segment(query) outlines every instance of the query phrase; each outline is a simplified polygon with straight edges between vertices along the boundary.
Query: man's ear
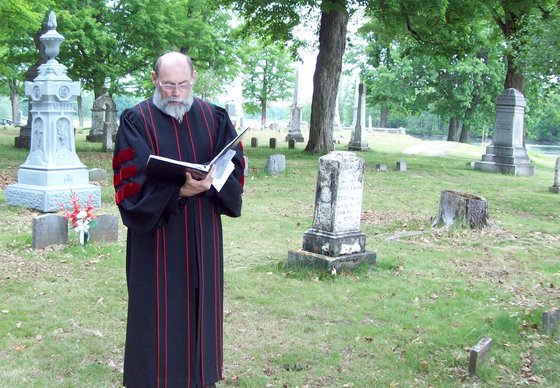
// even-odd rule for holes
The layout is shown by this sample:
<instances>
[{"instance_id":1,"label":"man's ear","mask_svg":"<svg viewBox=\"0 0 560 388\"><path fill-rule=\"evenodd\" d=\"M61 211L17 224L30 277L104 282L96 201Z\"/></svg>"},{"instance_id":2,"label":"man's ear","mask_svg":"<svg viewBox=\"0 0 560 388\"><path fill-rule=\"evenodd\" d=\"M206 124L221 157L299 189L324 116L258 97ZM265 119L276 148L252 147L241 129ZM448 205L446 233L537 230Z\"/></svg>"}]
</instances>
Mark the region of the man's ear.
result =
<instances>
[{"instance_id":1,"label":"man's ear","mask_svg":"<svg viewBox=\"0 0 560 388\"><path fill-rule=\"evenodd\" d=\"M153 72L152 70L152 82L155 88L156 85L157 75L154 70Z\"/></svg>"},{"instance_id":2,"label":"man's ear","mask_svg":"<svg viewBox=\"0 0 560 388\"><path fill-rule=\"evenodd\" d=\"M195 69L193 72L192 79L193 77L192 82L193 86L194 85L196 81L197 75L197 73Z\"/></svg>"}]
</instances>

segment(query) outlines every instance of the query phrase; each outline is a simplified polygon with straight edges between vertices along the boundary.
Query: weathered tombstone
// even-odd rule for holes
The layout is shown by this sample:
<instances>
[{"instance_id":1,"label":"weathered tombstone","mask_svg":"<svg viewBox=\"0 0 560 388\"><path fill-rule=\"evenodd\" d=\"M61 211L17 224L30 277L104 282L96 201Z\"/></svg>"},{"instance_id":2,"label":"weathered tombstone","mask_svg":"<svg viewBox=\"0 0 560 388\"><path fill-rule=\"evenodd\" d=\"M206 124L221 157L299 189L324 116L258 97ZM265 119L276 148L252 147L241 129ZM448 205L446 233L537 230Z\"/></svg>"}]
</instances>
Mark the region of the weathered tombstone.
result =
<instances>
[{"instance_id":1,"label":"weathered tombstone","mask_svg":"<svg viewBox=\"0 0 560 388\"><path fill-rule=\"evenodd\" d=\"M45 214L33 218L32 223L32 249L42 249L50 245L61 244L66 244L68 241L68 221L64 216L55 214Z\"/></svg>"},{"instance_id":2,"label":"weathered tombstone","mask_svg":"<svg viewBox=\"0 0 560 388\"><path fill-rule=\"evenodd\" d=\"M469 357L469 374L475 375L479 366L484 359L486 355L490 350L491 346L493 342L491 338L484 337L481 341L470 350Z\"/></svg>"},{"instance_id":3,"label":"weathered tombstone","mask_svg":"<svg viewBox=\"0 0 560 388\"><path fill-rule=\"evenodd\" d=\"M17 113L16 118L14 124L14 126L21 126L22 124L22 118L23 114L22 110L18 110Z\"/></svg>"},{"instance_id":4,"label":"weathered tombstone","mask_svg":"<svg viewBox=\"0 0 560 388\"><path fill-rule=\"evenodd\" d=\"M366 236L360 230L361 211L363 191L364 161L351 152L335 151L320 158L317 182L314 214L312 227L304 233L302 249L288 252L288 263L315 266L327 269L351 269L363 263L374 265L376 261L376 252L365 251Z\"/></svg>"},{"instance_id":5,"label":"weathered tombstone","mask_svg":"<svg viewBox=\"0 0 560 388\"><path fill-rule=\"evenodd\" d=\"M285 173L286 166L285 155L281 154L273 154L268 157L265 167L265 172L272 175L279 175Z\"/></svg>"},{"instance_id":6,"label":"weathered tombstone","mask_svg":"<svg viewBox=\"0 0 560 388\"><path fill-rule=\"evenodd\" d=\"M102 151L105 152L111 152L113 149L113 142L112 131L108 122L105 122L103 126L102 145Z\"/></svg>"},{"instance_id":7,"label":"weathered tombstone","mask_svg":"<svg viewBox=\"0 0 560 388\"><path fill-rule=\"evenodd\" d=\"M443 190L440 195L440 203L438 213L431 227L442 225L447 228L454 224L458 226L468 226L471 228L482 228L489 225L488 214L488 202L483 198L475 195L448 190Z\"/></svg>"},{"instance_id":8,"label":"weathered tombstone","mask_svg":"<svg viewBox=\"0 0 560 388\"><path fill-rule=\"evenodd\" d=\"M406 161L400 161L396 162L396 170L399 171L403 172L407 171L407 166Z\"/></svg>"},{"instance_id":9,"label":"weathered tombstone","mask_svg":"<svg viewBox=\"0 0 560 388\"><path fill-rule=\"evenodd\" d=\"M244 159L243 165L244 167L244 176L248 176L249 174L249 159L248 157L244 155L243 157Z\"/></svg>"},{"instance_id":10,"label":"weathered tombstone","mask_svg":"<svg viewBox=\"0 0 560 388\"><path fill-rule=\"evenodd\" d=\"M352 133L351 139L348 145L348 150L355 151L366 151L369 149L367 141L362 139L362 108L363 106L362 101L365 100L365 84L361 83L359 85L359 102L357 107L358 109L356 119L356 124L354 129Z\"/></svg>"},{"instance_id":11,"label":"weathered tombstone","mask_svg":"<svg viewBox=\"0 0 560 388\"><path fill-rule=\"evenodd\" d=\"M41 44L40 37L48 31L48 24L46 21L41 24L41 30L36 33L33 37L34 44L39 52L39 55L34 65L27 70L24 75L24 82L32 82L38 75L38 70L40 66L46 62L48 58L45 53L45 46ZM20 134L16 137L14 142L16 148L23 148L30 149L31 137L32 117L31 112L32 104L28 104L27 122L24 126L20 127Z\"/></svg>"},{"instance_id":12,"label":"weathered tombstone","mask_svg":"<svg viewBox=\"0 0 560 388\"><path fill-rule=\"evenodd\" d=\"M502 92L498 97L496 103L496 114L492 144L486 148L486 153L482 156L481 161L475 162L475 169L487 172L496 172L510 174L518 176L533 176L536 168L530 163L524 143L523 137L524 131L524 117L526 101L522 93L515 89L511 88Z\"/></svg>"},{"instance_id":13,"label":"weathered tombstone","mask_svg":"<svg viewBox=\"0 0 560 388\"><path fill-rule=\"evenodd\" d=\"M388 170L388 168L386 164L376 164L376 171L381 172L387 172Z\"/></svg>"},{"instance_id":14,"label":"weathered tombstone","mask_svg":"<svg viewBox=\"0 0 560 388\"><path fill-rule=\"evenodd\" d=\"M288 148L290 149L294 149L295 147L295 141L296 143L295 139L289 139L288 142Z\"/></svg>"},{"instance_id":15,"label":"weathered tombstone","mask_svg":"<svg viewBox=\"0 0 560 388\"><path fill-rule=\"evenodd\" d=\"M253 148L257 148L258 146L258 138L254 137L252 137L251 140L251 147Z\"/></svg>"},{"instance_id":16,"label":"weathered tombstone","mask_svg":"<svg viewBox=\"0 0 560 388\"><path fill-rule=\"evenodd\" d=\"M93 205L98 207L101 203L100 187L89 184L89 175L87 169L80 161L76 153L72 120L73 116L73 98L80 94L80 83L72 81L66 74L67 68L56 60L60 45L65 38L56 31L56 15L51 10L48 23L48 31L40 37L49 61L39 67L39 73L33 82L25 82L25 92L30 98L32 121L31 143L29 155L18 171L18 182L5 188L6 204L31 208L44 212L60 211L60 204L70 208L70 197L72 192L85 203L92 196Z\"/></svg>"},{"instance_id":17,"label":"weathered tombstone","mask_svg":"<svg viewBox=\"0 0 560 388\"><path fill-rule=\"evenodd\" d=\"M554 179L554 184L549 189L551 192L558 193L560 192L560 158L559 156L556 160L555 166Z\"/></svg>"},{"instance_id":18,"label":"weathered tombstone","mask_svg":"<svg viewBox=\"0 0 560 388\"><path fill-rule=\"evenodd\" d=\"M103 169L97 168L93 168L88 171L89 173L89 181L97 182L101 182L106 180L107 178L107 171Z\"/></svg>"},{"instance_id":19,"label":"weathered tombstone","mask_svg":"<svg viewBox=\"0 0 560 388\"><path fill-rule=\"evenodd\" d=\"M271 149L275 149L276 147L276 138L270 138L269 141L269 146Z\"/></svg>"},{"instance_id":20,"label":"weathered tombstone","mask_svg":"<svg viewBox=\"0 0 560 388\"><path fill-rule=\"evenodd\" d=\"M543 328L544 333L551 336L556 334L558 331L560 316L560 308L554 308L550 310L543 312L542 316L542 320Z\"/></svg>"},{"instance_id":21,"label":"weathered tombstone","mask_svg":"<svg viewBox=\"0 0 560 388\"><path fill-rule=\"evenodd\" d=\"M108 131L108 135L111 139L115 139L117 128L116 105L113 99L107 92L107 88L105 85L102 90L102 95L97 98L94 102L92 110L92 126L88 136L86 136L86 140L90 142L102 142L105 147L106 145L105 129ZM107 151L112 149L112 144L111 147Z\"/></svg>"},{"instance_id":22,"label":"weathered tombstone","mask_svg":"<svg viewBox=\"0 0 560 388\"><path fill-rule=\"evenodd\" d=\"M287 141L293 140L296 142L303 142L304 140L301 131L301 107L299 104L298 94L299 92L299 73L300 72L296 71L296 76L295 81L293 101L291 108L291 113L290 120L288 128L288 133L286 137Z\"/></svg>"},{"instance_id":23,"label":"weathered tombstone","mask_svg":"<svg viewBox=\"0 0 560 388\"><path fill-rule=\"evenodd\" d=\"M95 227L91 228L89 232L89 242L114 242L118 241L118 217L113 215L102 214L95 217Z\"/></svg>"}]
</instances>

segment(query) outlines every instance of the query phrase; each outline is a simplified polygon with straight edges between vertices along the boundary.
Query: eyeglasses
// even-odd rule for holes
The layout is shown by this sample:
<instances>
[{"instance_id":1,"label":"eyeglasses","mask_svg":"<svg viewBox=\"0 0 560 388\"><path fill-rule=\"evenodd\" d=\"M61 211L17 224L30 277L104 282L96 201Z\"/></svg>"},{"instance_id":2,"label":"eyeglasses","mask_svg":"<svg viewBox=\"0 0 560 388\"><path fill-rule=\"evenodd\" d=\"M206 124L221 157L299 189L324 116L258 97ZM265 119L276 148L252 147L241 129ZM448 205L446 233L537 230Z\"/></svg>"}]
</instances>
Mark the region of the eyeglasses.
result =
<instances>
[{"instance_id":1,"label":"eyeglasses","mask_svg":"<svg viewBox=\"0 0 560 388\"><path fill-rule=\"evenodd\" d=\"M162 89L168 92L172 92L177 88L181 91L186 91L190 89L193 85L191 82L182 82L178 84L168 82L164 82L164 83L158 81L159 84Z\"/></svg>"}]
</instances>

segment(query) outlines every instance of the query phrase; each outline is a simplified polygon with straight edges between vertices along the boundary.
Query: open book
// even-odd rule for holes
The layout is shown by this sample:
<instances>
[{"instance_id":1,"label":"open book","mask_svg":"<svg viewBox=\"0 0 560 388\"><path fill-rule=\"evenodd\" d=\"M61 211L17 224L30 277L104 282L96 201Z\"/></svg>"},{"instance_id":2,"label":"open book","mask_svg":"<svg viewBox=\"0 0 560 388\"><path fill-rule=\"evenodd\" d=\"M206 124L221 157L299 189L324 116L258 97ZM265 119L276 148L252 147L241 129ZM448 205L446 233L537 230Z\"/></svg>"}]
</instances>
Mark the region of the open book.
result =
<instances>
[{"instance_id":1,"label":"open book","mask_svg":"<svg viewBox=\"0 0 560 388\"><path fill-rule=\"evenodd\" d=\"M231 161L235 154L234 148L238 145L242 138L249 128L247 128L241 132L218 153L210 162L203 164L192 163L173 159L156 155L150 155L147 162L146 171L147 175L153 178L172 181L176 183L183 184L185 180L185 175L188 171L193 178L200 180L205 178L211 169L215 166L212 185L219 191L235 167Z\"/></svg>"}]
</instances>

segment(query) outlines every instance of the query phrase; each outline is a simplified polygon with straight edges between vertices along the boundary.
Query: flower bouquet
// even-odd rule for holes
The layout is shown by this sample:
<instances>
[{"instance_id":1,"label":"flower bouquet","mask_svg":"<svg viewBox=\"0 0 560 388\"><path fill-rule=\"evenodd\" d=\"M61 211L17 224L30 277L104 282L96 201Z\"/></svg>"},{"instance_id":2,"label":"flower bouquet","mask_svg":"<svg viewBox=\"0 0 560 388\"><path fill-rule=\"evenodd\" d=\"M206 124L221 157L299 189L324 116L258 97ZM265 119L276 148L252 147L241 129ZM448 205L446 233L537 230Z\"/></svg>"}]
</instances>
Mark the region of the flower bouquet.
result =
<instances>
[{"instance_id":1,"label":"flower bouquet","mask_svg":"<svg viewBox=\"0 0 560 388\"><path fill-rule=\"evenodd\" d=\"M89 235L90 229L94 227L94 222L95 216L93 213L94 208L93 203L93 195L90 196L84 209L76 193L72 192L70 198L71 211L67 211L64 209L65 213L65 217L71 224L75 231L78 235L80 244L83 245L89 240Z\"/></svg>"}]
</instances>

